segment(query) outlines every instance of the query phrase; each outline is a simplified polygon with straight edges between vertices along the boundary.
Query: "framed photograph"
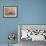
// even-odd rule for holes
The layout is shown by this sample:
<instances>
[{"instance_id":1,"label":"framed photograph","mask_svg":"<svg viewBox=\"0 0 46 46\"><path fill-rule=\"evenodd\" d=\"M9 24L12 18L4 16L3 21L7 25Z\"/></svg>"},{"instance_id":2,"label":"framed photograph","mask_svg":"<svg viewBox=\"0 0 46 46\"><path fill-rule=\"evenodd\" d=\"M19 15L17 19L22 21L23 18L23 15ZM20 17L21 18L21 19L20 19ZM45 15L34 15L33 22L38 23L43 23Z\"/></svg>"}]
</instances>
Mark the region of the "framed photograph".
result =
<instances>
[{"instance_id":1,"label":"framed photograph","mask_svg":"<svg viewBox=\"0 0 46 46\"><path fill-rule=\"evenodd\" d=\"M17 15L17 7L15 6L5 6L4 9L3 14L4 12L4 17L16 17Z\"/></svg>"}]
</instances>

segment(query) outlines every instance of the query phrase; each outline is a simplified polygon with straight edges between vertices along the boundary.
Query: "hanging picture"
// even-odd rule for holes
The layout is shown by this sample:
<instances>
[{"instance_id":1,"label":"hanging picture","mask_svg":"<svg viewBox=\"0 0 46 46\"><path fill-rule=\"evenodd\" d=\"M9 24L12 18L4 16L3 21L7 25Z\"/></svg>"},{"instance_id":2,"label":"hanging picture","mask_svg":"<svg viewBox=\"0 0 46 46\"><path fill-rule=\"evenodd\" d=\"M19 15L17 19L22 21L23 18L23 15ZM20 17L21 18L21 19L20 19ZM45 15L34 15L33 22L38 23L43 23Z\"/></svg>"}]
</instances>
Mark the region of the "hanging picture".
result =
<instances>
[{"instance_id":1,"label":"hanging picture","mask_svg":"<svg viewBox=\"0 0 46 46\"><path fill-rule=\"evenodd\" d=\"M17 15L17 7L15 6L5 6L4 9L4 17L16 17Z\"/></svg>"}]
</instances>

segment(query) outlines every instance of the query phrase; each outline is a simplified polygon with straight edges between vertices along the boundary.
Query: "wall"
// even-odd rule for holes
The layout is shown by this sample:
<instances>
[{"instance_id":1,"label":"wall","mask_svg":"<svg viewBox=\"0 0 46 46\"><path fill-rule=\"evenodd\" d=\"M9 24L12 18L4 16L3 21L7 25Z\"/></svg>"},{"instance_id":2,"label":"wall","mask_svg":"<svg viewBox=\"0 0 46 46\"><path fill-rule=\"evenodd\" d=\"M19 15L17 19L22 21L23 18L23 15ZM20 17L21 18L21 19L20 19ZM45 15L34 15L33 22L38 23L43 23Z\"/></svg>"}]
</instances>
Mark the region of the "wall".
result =
<instances>
[{"instance_id":1,"label":"wall","mask_svg":"<svg viewBox=\"0 0 46 46\"><path fill-rule=\"evenodd\" d=\"M9 1L4 2L6 1L0 3L0 44L7 44L8 42L7 35L8 37L9 32L12 32L10 31L18 33L16 32L18 32L17 27L18 24L46 24L46 0L7 0ZM5 6L6 5L14 5L15 7L15 4L18 8L18 16L15 18L3 18L3 13L2 15L3 11L3 6ZM1 4L2 4L2 5L1 6ZM17 44L17 41L16 42Z\"/></svg>"},{"instance_id":2,"label":"wall","mask_svg":"<svg viewBox=\"0 0 46 46\"><path fill-rule=\"evenodd\" d=\"M46 24L46 20L45 22L46 16L46 0L20 0L18 6L19 4L19 16L20 20L19 18L20 22L18 23L25 24Z\"/></svg>"},{"instance_id":3,"label":"wall","mask_svg":"<svg viewBox=\"0 0 46 46\"><path fill-rule=\"evenodd\" d=\"M16 6L17 6L17 0L4 0L0 1L1 2L0 5L0 44L7 44L9 42L8 37L9 33L12 32L16 32L16 36L18 33L17 28L18 18L3 18L3 6L13 6L11 5ZM19 43L18 42L17 38L18 39L17 37L15 43Z\"/></svg>"}]
</instances>

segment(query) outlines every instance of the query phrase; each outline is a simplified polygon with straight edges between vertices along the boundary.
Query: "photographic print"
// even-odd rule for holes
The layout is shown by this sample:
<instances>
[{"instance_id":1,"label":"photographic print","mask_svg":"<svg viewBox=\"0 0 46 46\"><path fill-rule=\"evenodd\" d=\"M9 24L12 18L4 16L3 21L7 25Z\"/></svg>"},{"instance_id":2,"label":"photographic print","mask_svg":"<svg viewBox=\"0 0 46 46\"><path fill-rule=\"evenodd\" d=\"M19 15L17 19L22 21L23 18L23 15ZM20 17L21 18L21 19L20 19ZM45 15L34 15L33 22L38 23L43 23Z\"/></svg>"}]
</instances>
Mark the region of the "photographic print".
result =
<instances>
[{"instance_id":1,"label":"photographic print","mask_svg":"<svg viewBox=\"0 0 46 46\"><path fill-rule=\"evenodd\" d=\"M17 7L13 6L5 6L4 9L4 17L16 17L17 15Z\"/></svg>"}]
</instances>

